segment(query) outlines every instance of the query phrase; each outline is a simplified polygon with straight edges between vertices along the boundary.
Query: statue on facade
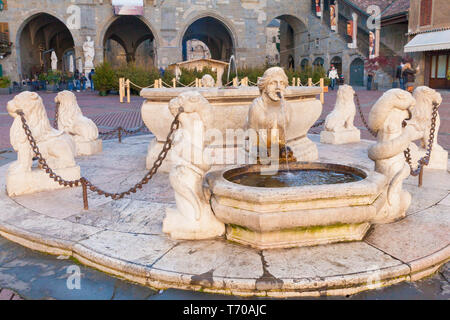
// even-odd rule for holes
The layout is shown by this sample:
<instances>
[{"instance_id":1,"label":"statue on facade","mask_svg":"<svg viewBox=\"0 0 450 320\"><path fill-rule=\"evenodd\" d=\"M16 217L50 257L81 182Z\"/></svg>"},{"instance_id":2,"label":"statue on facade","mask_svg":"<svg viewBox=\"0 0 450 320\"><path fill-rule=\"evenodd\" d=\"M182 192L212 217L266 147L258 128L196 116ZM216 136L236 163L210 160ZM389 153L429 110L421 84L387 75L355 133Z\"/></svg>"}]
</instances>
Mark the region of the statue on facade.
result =
<instances>
[{"instance_id":1,"label":"statue on facade","mask_svg":"<svg viewBox=\"0 0 450 320\"><path fill-rule=\"evenodd\" d=\"M58 58L57 57L55 51L52 51L51 56L51 69L54 71L58 70L57 69Z\"/></svg>"},{"instance_id":2,"label":"statue on facade","mask_svg":"<svg viewBox=\"0 0 450 320\"><path fill-rule=\"evenodd\" d=\"M95 50L94 41L90 39L92 37L88 36L86 37L87 41L85 41L83 45L84 59L84 64L85 69L89 69L89 70L94 68L94 64Z\"/></svg>"}]
</instances>

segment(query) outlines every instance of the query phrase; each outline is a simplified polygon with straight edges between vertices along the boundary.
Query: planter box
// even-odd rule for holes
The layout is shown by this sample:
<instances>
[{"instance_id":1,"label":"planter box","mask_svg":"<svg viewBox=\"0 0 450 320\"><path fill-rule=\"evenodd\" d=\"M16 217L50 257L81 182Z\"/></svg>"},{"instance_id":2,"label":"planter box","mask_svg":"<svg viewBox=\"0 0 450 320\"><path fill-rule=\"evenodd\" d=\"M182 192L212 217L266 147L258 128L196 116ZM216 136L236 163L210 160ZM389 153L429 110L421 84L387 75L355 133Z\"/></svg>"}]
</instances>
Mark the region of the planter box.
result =
<instances>
[{"instance_id":1,"label":"planter box","mask_svg":"<svg viewBox=\"0 0 450 320\"><path fill-rule=\"evenodd\" d=\"M11 93L11 91L9 87L7 88L0 88L0 95L6 95Z\"/></svg>"},{"instance_id":2,"label":"planter box","mask_svg":"<svg viewBox=\"0 0 450 320\"><path fill-rule=\"evenodd\" d=\"M57 85L55 84L48 84L47 87L47 92L57 92L58 90Z\"/></svg>"}]
</instances>

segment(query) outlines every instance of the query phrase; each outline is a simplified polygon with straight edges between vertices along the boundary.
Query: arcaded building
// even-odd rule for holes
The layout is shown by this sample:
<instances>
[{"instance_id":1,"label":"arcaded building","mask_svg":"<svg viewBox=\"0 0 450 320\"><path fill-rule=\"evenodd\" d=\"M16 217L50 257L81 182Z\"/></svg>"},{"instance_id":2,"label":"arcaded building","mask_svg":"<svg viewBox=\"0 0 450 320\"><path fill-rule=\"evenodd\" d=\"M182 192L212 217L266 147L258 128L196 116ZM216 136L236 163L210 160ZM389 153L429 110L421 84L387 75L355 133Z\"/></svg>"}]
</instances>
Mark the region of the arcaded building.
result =
<instances>
[{"instance_id":1,"label":"arcaded building","mask_svg":"<svg viewBox=\"0 0 450 320\"><path fill-rule=\"evenodd\" d=\"M83 45L89 35L95 43L95 65L107 60L115 64L131 62L147 67L165 68L170 64L182 61L193 55L192 43L196 43L194 50L198 51L206 46L212 59L228 61L233 54L237 61L238 67L262 65L267 61L267 29L279 24L279 38L274 39L280 55L276 57L282 66L296 68L308 65L323 65L326 70L333 63L344 76L348 84L364 85L364 61L369 55L369 30L366 22L370 15L365 12L366 0L148 0L24 0L18 1L2 0L5 5L0 14L0 63L4 73L16 81L49 69L51 52L55 50L58 60L58 69L67 72L71 59L75 58L77 67L84 62ZM405 0L389 0L390 6L385 6L386 1L373 0L380 3L384 20L386 12L394 16L399 12L405 13L409 7L405 9ZM396 49L389 45L398 46L398 41L384 41L382 32L380 49L395 55ZM348 25L351 20L355 25L353 36L349 34ZM401 38L402 31L393 27ZM398 2L403 4L397 7L391 5ZM401 22L403 27L407 30L407 23ZM336 15L332 20L330 16L334 11ZM333 20L337 25L331 28Z\"/></svg>"}]
</instances>

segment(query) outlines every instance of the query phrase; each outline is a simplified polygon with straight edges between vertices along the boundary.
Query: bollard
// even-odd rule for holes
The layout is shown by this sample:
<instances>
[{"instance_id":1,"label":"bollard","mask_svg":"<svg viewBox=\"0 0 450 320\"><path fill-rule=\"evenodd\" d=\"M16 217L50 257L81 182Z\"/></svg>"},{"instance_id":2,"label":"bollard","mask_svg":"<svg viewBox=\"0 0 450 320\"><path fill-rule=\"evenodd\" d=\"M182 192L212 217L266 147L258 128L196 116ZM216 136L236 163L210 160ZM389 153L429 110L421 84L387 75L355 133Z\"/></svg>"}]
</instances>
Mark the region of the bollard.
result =
<instances>
[{"instance_id":1,"label":"bollard","mask_svg":"<svg viewBox=\"0 0 450 320\"><path fill-rule=\"evenodd\" d=\"M323 105L324 103L324 78L321 78L320 81L321 92L320 96L320 100Z\"/></svg>"},{"instance_id":2,"label":"bollard","mask_svg":"<svg viewBox=\"0 0 450 320\"><path fill-rule=\"evenodd\" d=\"M86 182L83 177L81 180L83 196L83 202L84 210L88 210L89 209L87 193L87 187Z\"/></svg>"},{"instance_id":3,"label":"bollard","mask_svg":"<svg viewBox=\"0 0 450 320\"><path fill-rule=\"evenodd\" d=\"M308 78L308 86L311 87L312 87L312 78Z\"/></svg>"},{"instance_id":4,"label":"bollard","mask_svg":"<svg viewBox=\"0 0 450 320\"><path fill-rule=\"evenodd\" d=\"M121 143L122 141L122 129L120 126L118 129L118 142Z\"/></svg>"},{"instance_id":5,"label":"bollard","mask_svg":"<svg viewBox=\"0 0 450 320\"><path fill-rule=\"evenodd\" d=\"M297 86L300 86L301 81L300 78L297 78Z\"/></svg>"},{"instance_id":6,"label":"bollard","mask_svg":"<svg viewBox=\"0 0 450 320\"><path fill-rule=\"evenodd\" d=\"M119 78L119 89L120 103L121 103L125 102L123 101L124 95L124 78Z\"/></svg>"},{"instance_id":7,"label":"bollard","mask_svg":"<svg viewBox=\"0 0 450 320\"><path fill-rule=\"evenodd\" d=\"M128 79L126 80L127 96L127 102L129 105L130 101L130 80Z\"/></svg>"},{"instance_id":8,"label":"bollard","mask_svg":"<svg viewBox=\"0 0 450 320\"><path fill-rule=\"evenodd\" d=\"M173 88L176 88L176 78L173 78L172 80Z\"/></svg>"},{"instance_id":9,"label":"bollard","mask_svg":"<svg viewBox=\"0 0 450 320\"><path fill-rule=\"evenodd\" d=\"M295 86L295 78L296 77L292 78L292 86Z\"/></svg>"},{"instance_id":10,"label":"bollard","mask_svg":"<svg viewBox=\"0 0 450 320\"><path fill-rule=\"evenodd\" d=\"M162 81L161 77L159 80L159 88L163 88Z\"/></svg>"},{"instance_id":11,"label":"bollard","mask_svg":"<svg viewBox=\"0 0 450 320\"><path fill-rule=\"evenodd\" d=\"M159 86L159 82L156 78L154 81L154 88L158 88Z\"/></svg>"},{"instance_id":12,"label":"bollard","mask_svg":"<svg viewBox=\"0 0 450 320\"><path fill-rule=\"evenodd\" d=\"M234 77L236 78L233 78L233 87L238 87L239 86L238 81L238 77Z\"/></svg>"}]
</instances>

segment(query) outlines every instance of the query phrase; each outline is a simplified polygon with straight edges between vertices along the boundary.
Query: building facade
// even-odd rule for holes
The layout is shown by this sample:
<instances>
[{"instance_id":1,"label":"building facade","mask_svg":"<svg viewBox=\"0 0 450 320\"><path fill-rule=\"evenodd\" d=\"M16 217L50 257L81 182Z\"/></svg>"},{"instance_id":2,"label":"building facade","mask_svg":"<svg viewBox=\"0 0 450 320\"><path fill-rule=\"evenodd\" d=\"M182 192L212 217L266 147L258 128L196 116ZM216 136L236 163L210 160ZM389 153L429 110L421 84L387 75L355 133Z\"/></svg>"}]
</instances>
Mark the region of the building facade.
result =
<instances>
[{"instance_id":1,"label":"building facade","mask_svg":"<svg viewBox=\"0 0 450 320\"><path fill-rule=\"evenodd\" d=\"M428 85L433 88L444 89L442 88L450 89L450 1L446 0L411 0L411 5L409 19L409 42L405 47L405 51L413 57L420 69L416 77L416 85Z\"/></svg>"},{"instance_id":2,"label":"building facade","mask_svg":"<svg viewBox=\"0 0 450 320\"><path fill-rule=\"evenodd\" d=\"M326 70L332 63L337 65L348 83L362 85L364 77L364 60L369 54L368 38L365 23L369 15L357 6L349 6L349 0L322 0L320 4L323 10L321 18L314 9L317 0L131 0L140 4L138 10L123 10L115 5L126 0L24 0L20 1L8 1L7 8L0 12L1 33L9 39L9 53L0 56L3 72L14 80L24 79L49 68L51 52L55 51L58 58L58 69L66 71L73 56L76 67L84 62L83 46L88 36L93 40L95 49L94 65L113 59L116 63L135 62L148 66L150 64L157 68L188 59L187 46L194 40L202 41L208 48L211 59L228 61L233 54L239 67L263 65L267 58L267 36L273 19L279 20L279 62L282 66L296 68L307 65L323 65ZM345 32L347 23L355 12L363 17L357 21L358 41L356 47L349 46L351 40ZM330 8L335 2L341 9L337 15L337 30L330 30Z\"/></svg>"}]
</instances>

